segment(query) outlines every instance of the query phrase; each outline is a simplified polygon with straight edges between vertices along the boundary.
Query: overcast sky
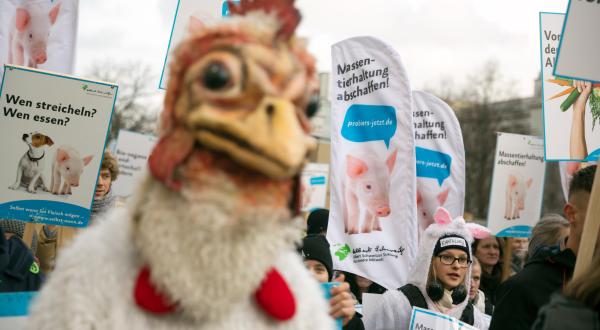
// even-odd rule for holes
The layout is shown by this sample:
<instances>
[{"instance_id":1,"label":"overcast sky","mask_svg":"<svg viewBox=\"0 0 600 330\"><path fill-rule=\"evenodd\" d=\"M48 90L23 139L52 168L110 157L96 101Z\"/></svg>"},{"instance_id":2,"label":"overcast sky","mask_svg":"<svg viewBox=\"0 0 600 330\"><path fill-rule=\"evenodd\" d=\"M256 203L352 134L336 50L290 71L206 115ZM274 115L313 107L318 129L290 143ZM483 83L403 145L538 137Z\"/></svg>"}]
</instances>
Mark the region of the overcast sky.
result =
<instances>
[{"instance_id":1,"label":"overcast sky","mask_svg":"<svg viewBox=\"0 0 600 330\"><path fill-rule=\"evenodd\" d=\"M452 77L456 82L465 83L466 76L475 74L487 60L498 61L503 76L514 82L513 91L522 97L533 94L533 80L540 70L539 47L539 11L565 12L568 0L340 0L296 0L304 18L297 34L308 38L311 51L317 56L319 71L330 71L330 45L349 37L367 35L376 37L391 44L402 57L414 90L436 85L443 77ZM158 86L176 7L178 0L81 0L80 5L79 28L76 63L76 73L83 73L93 62L109 58L120 61L135 60L147 63L155 73L155 85Z\"/></svg>"}]
</instances>

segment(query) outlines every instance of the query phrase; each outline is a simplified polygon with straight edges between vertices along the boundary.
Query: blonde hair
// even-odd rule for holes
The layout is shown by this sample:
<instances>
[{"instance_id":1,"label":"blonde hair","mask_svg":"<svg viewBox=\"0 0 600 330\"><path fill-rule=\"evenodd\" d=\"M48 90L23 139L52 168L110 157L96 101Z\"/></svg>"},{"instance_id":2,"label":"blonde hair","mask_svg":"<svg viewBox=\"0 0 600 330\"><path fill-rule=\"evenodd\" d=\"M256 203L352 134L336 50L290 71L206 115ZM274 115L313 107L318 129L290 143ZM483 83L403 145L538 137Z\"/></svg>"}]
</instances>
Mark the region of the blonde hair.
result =
<instances>
[{"instance_id":1,"label":"blonde hair","mask_svg":"<svg viewBox=\"0 0 600 330\"><path fill-rule=\"evenodd\" d=\"M566 286L564 294L568 297L580 301L591 308L596 309L600 308L600 257L595 257L586 274L574 280Z\"/></svg>"},{"instance_id":2,"label":"blonde hair","mask_svg":"<svg viewBox=\"0 0 600 330\"><path fill-rule=\"evenodd\" d=\"M104 155L101 166L101 170L109 170L109 171L111 175L111 180L113 181L117 179L119 172L119 167L117 159L110 153L107 149L104 153Z\"/></svg>"}]
</instances>

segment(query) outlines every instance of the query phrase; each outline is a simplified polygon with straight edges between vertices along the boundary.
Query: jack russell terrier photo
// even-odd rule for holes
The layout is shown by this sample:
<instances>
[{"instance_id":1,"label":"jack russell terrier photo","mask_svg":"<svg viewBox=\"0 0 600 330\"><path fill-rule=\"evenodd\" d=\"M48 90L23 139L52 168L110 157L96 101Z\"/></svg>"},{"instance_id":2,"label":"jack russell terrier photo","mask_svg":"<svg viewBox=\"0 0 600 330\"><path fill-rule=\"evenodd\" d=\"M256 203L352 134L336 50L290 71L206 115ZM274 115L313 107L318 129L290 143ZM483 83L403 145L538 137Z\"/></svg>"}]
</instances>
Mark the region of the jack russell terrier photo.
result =
<instances>
[{"instance_id":1,"label":"jack russell terrier photo","mask_svg":"<svg viewBox=\"0 0 600 330\"><path fill-rule=\"evenodd\" d=\"M9 189L17 190L21 186L27 187L27 191L31 193L36 193L37 188L40 187L45 191L49 191L44 181L43 174L45 163L46 149L54 144L53 140L49 137L38 132L30 132L32 133L22 135L22 140L27 144L29 148L25 153L18 163L17 174L15 182Z\"/></svg>"}]
</instances>

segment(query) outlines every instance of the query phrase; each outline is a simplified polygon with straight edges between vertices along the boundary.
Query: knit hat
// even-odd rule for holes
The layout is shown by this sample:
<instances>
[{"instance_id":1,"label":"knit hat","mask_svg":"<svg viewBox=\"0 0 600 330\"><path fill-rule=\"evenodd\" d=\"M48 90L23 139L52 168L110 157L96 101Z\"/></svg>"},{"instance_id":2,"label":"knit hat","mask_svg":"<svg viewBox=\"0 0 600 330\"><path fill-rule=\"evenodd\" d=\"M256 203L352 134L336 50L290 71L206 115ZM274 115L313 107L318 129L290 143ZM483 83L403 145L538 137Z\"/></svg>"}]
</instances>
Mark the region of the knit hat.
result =
<instances>
[{"instance_id":1,"label":"knit hat","mask_svg":"<svg viewBox=\"0 0 600 330\"><path fill-rule=\"evenodd\" d=\"M323 231L327 231L328 225L329 214L329 210L325 209L316 209L309 214L307 221L307 235L316 234L321 234Z\"/></svg>"},{"instance_id":2,"label":"knit hat","mask_svg":"<svg viewBox=\"0 0 600 330\"><path fill-rule=\"evenodd\" d=\"M456 249L464 251L467 255L468 259L471 260L470 252L469 249L469 245L464 237L456 234L450 234L446 235L443 235L437 242L434 248L433 255L436 256L442 252L449 249Z\"/></svg>"},{"instance_id":3,"label":"knit hat","mask_svg":"<svg viewBox=\"0 0 600 330\"><path fill-rule=\"evenodd\" d=\"M328 277L330 281L333 274L333 263L329 247L330 247L329 243L323 235L307 235L303 240L303 245L301 249L301 254L305 260L315 260L323 264L328 272Z\"/></svg>"},{"instance_id":4,"label":"knit hat","mask_svg":"<svg viewBox=\"0 0 600 330\"><path fill-rule=\"evenodd\" d=\"M12 233L23 239L24 232L25 228L25 222L17 220L1 219L0 220L0 227L2 227L6 233Z\"/></svg>"}]
</instances>

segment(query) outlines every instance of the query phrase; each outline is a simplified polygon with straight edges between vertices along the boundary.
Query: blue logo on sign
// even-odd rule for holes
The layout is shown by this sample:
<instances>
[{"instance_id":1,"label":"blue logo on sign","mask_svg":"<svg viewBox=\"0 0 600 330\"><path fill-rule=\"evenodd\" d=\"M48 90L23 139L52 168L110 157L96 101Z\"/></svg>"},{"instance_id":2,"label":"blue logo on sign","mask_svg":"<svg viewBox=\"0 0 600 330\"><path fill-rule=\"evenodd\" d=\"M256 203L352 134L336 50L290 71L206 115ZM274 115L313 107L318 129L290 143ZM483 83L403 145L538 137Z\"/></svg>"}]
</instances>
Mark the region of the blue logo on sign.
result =
<instances>
[{"instance_id":1,"label":"blue logo on sign","mask_svg":"<svg viewBox=\"0 0 600 330\"><path fill-rule=\"evenodd\" d=\"M222 16L225 17L230 15L229 4L228 6L228 1L223 1L222 6ZM238 4L239 4L240 1L238 0L234 0L233 3Z\"/></svg>"},{"instance_id":2,"label":"blue logo on sign","mask_svg":"<svg viewBox=\"0 0 600 330\"><path fill-rule=\"evenodd\" d=\"M318 177L314 177L310 178L310 185L324 185L325 183L325 178L324 176L320 176Z\"/></svg>"},{"instance_id":3,"label":"blue logo on sign","mask_svg":"<svg viewBox=\"0 0 600 330\"><path fill-rule=\"evenodd\" d=\"M346 139L353 142L365 142L382 140L389 150L390 141L396 132L397 122L395 108L391 106L381 105L364 105L356 104L349 107L344 118L343 126L340 134Z\"/></svg>"},{"instance_id":4,"label":"blue logo on sign","mask_svg":"<svg viewBox=\"0 0 600 330\"><path fill-rule=\"evenodd\" d=\"M417 177L432 178L437 180L440 187L446 179L450 176L450 172L452 159L450 155L440 152L420 147L416 147L416 163Z\"/></svg>"}]
</instances>

